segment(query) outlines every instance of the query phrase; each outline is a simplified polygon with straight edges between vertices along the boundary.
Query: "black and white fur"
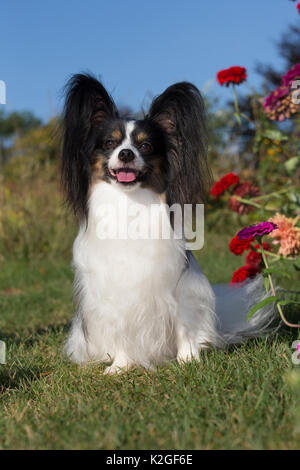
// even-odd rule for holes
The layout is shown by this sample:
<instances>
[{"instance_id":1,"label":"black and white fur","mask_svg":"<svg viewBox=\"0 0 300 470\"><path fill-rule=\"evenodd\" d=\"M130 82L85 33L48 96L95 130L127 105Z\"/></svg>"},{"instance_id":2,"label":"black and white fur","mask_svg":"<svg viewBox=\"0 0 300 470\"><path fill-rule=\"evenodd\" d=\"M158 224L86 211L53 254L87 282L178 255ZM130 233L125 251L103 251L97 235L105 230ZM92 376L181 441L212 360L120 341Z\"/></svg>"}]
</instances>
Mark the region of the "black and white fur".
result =
<instances>
[{"instance_id":1,"label":"black and white fur","mask_svg":"<svg viewBox=\"0 0 300 470\"><path fill-rule=\"evenodd\" d=\"M79 231L73 247L73 263L75 270L75 294L77 309L65 348L67 355L79 365L92 361L109 362L106 373L115 373L135 365L150 367L176 358L180 361L198 360L201 349L209 347L222 347L228 344L240 342L247 336L256 336L266 332L273 318L272 308L265 308L257 312L248 324L246 320L249 308L263 298L264 290L260 276L240 287L222 286L212 287L191 253L186 250L183 239L112 239L100 240L97 235L98 207L109 202L114 208L125 198L128 208L137 203L147 211L151 205L194 204L203 201L211 180L206 158L205 111L200 93L195 86L186 82L174 84L153 101L148 115L142 120L120 120L115 104L100 82L90 75L79 74L72 77L67 86L64 120L64 139L62 169L62 180L68 200L79 220ZM163 216L170 225L169 212L162 210Z\"/></svg>"}]
</instances>

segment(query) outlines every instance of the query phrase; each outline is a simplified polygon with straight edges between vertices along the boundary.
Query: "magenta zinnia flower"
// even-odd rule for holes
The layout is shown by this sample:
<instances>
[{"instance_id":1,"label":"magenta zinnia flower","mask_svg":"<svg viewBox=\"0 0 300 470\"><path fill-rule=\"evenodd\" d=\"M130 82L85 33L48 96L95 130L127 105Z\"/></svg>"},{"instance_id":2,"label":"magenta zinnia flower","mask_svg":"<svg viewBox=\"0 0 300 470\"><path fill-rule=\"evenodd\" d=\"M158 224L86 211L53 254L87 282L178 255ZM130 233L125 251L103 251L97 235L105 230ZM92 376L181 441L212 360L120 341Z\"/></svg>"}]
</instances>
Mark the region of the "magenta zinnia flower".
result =
<instances>
[{"instance_id":1,"label":"magenta zinnia flower","mask_svg":"<svg viewBox=\"0 0 300 470\"><path fill-rule=\"evenodd\" d=\"M291 87L293 81L300 79L300 62L293 67L283 76L282 77L282 85L286 87Z\"/></svg>"},{"instance_id":2,"label":"magenta zinnia flower","mask_svg":"<svg viewBox=\"0 0 300 470\"><path fill-rule=\"evenodd\" d=\"M300 64L298 63L289 70L286 74L282 76L282 84L268 96L266 98L264 102L264 107L265 113L269 119L273 120L282 121L291 118L293 114L299 111L299 105L293 98L294 90L293 92L292 86L293 82L300 78Z\"/></svg>"},{"instance_id":3,"label":"magenta zinnia flower","mask_svg":"<svg viewBox=\"0 0 300 470\"><path fill-rule=\"evenodd\" d=\"M278 228L278 227L275 223L267 221L263 221L265 222L261 222L258 224L252 225L243 229L237 234L238 238L244 240L244 239L248 239L252 237L262 237L262 236L270 233L274 230Z\"/></svg>"}]
</instances>

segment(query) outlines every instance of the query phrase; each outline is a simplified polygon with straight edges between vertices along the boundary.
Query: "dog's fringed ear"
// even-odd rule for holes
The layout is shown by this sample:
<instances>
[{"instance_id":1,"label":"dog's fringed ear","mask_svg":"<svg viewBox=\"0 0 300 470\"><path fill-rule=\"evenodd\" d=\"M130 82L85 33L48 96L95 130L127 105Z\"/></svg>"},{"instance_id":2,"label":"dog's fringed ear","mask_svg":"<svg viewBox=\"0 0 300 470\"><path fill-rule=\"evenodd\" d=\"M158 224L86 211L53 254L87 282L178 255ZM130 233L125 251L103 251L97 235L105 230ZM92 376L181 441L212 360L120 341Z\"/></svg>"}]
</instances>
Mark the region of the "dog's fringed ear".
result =
<instances>
[{"instance_id":1,"label":"dog's fringed ear","mask_svg":"<svg viewBox=\"0 0 300 470\"><path fill-rule=\"evenodd\" d=\"M95 149L95 136L97 129L105 120L117 117L118 113L115 104L101 83L95 78L88 74L75 74L68 82L65 88L66 95L63 118L64 128L64 137L62 157L62 183L65 190L68 204L72 207L75 214L81 218L86 217L88 190L90 181L91 165L92 156Z\"/></svg>"},{"instance_id":2,"label":"dog's fringed ear","mask_svg":"<svg viewBox=\"0 0 300 470\"><path fill-rule=\"evenodd\" d=\"M169 87L161 95L154 99L147 117L155 122L164 130L168 144L168 163L170 172L167 193L167 201L170 206L175 203L184 204L193 204L204 202L208 190L211 183L211 175L207 161L207 138L205 106L200 92L193 84L186 82L180 82Z\"/></svg>"}]
</instances>

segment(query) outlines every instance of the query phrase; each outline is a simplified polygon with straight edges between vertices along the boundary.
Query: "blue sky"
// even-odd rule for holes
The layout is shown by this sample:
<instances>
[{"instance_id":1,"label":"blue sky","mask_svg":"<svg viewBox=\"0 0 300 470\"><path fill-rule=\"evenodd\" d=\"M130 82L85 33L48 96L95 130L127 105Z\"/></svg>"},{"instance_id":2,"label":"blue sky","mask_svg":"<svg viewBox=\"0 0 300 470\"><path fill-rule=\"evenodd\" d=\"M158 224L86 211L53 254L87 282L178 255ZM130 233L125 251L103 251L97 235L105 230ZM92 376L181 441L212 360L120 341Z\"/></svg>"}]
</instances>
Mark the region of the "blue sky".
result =
<instances>
[{"instance_id":1,"label":"blue sky","mask_svg":"<svg viewBox=\"0 0 300 470\"><path fill-rule=\"evenodd\" d=\"M61 1L55 0L2 0L0 9L1 19L0 41L1 49L0 79L6 81L7 93L7 111L30 109L39 117L47 119L61 109L61 90L67 78L73 73L88 70L101 76L104 84L113 95L117 103L122 105L129 104L135 111L143 104L147 107L149 96L158 94L175 81L188 80L212 94L228 98L229 90L221 89L215 81L216 71L234 65L247 66L250 85L259 86L260 78L255 72L255 64L259 61L281 65L275 50L275 43L288 24L299 21L295 3L287 0L158 0L65 0Z\"/></svg>"}]
</instances>

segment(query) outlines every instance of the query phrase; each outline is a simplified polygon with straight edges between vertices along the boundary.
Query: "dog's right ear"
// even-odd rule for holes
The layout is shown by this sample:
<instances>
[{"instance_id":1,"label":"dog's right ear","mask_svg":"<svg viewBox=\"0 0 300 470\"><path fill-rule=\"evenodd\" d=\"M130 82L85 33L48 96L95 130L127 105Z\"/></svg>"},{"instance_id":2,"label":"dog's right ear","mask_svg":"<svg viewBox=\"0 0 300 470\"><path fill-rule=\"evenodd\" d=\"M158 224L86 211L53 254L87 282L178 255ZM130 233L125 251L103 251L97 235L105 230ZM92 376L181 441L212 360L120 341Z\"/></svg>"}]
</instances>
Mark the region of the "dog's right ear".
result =
<instances>
[{"instance_id":1,"label":"dog's right ear","mask_svg":"<svg viewBox=\"0 0 300 470\"><path fill-rule=\"evenodd\" d=\"M87 74L75 74L68 82L65 88L65 92L66 96L63 116L64 128L64 136L62 160L62 183L65 191L68 204L72 207L76 215L81 218L87 216L87 203L88 191L90 180L91 164L91 160L94 150L95 140L93 137L96 129L106 120L118 117L118 111L113 101L101 83L91 75Z\"/></svg>"}]
</instances>

